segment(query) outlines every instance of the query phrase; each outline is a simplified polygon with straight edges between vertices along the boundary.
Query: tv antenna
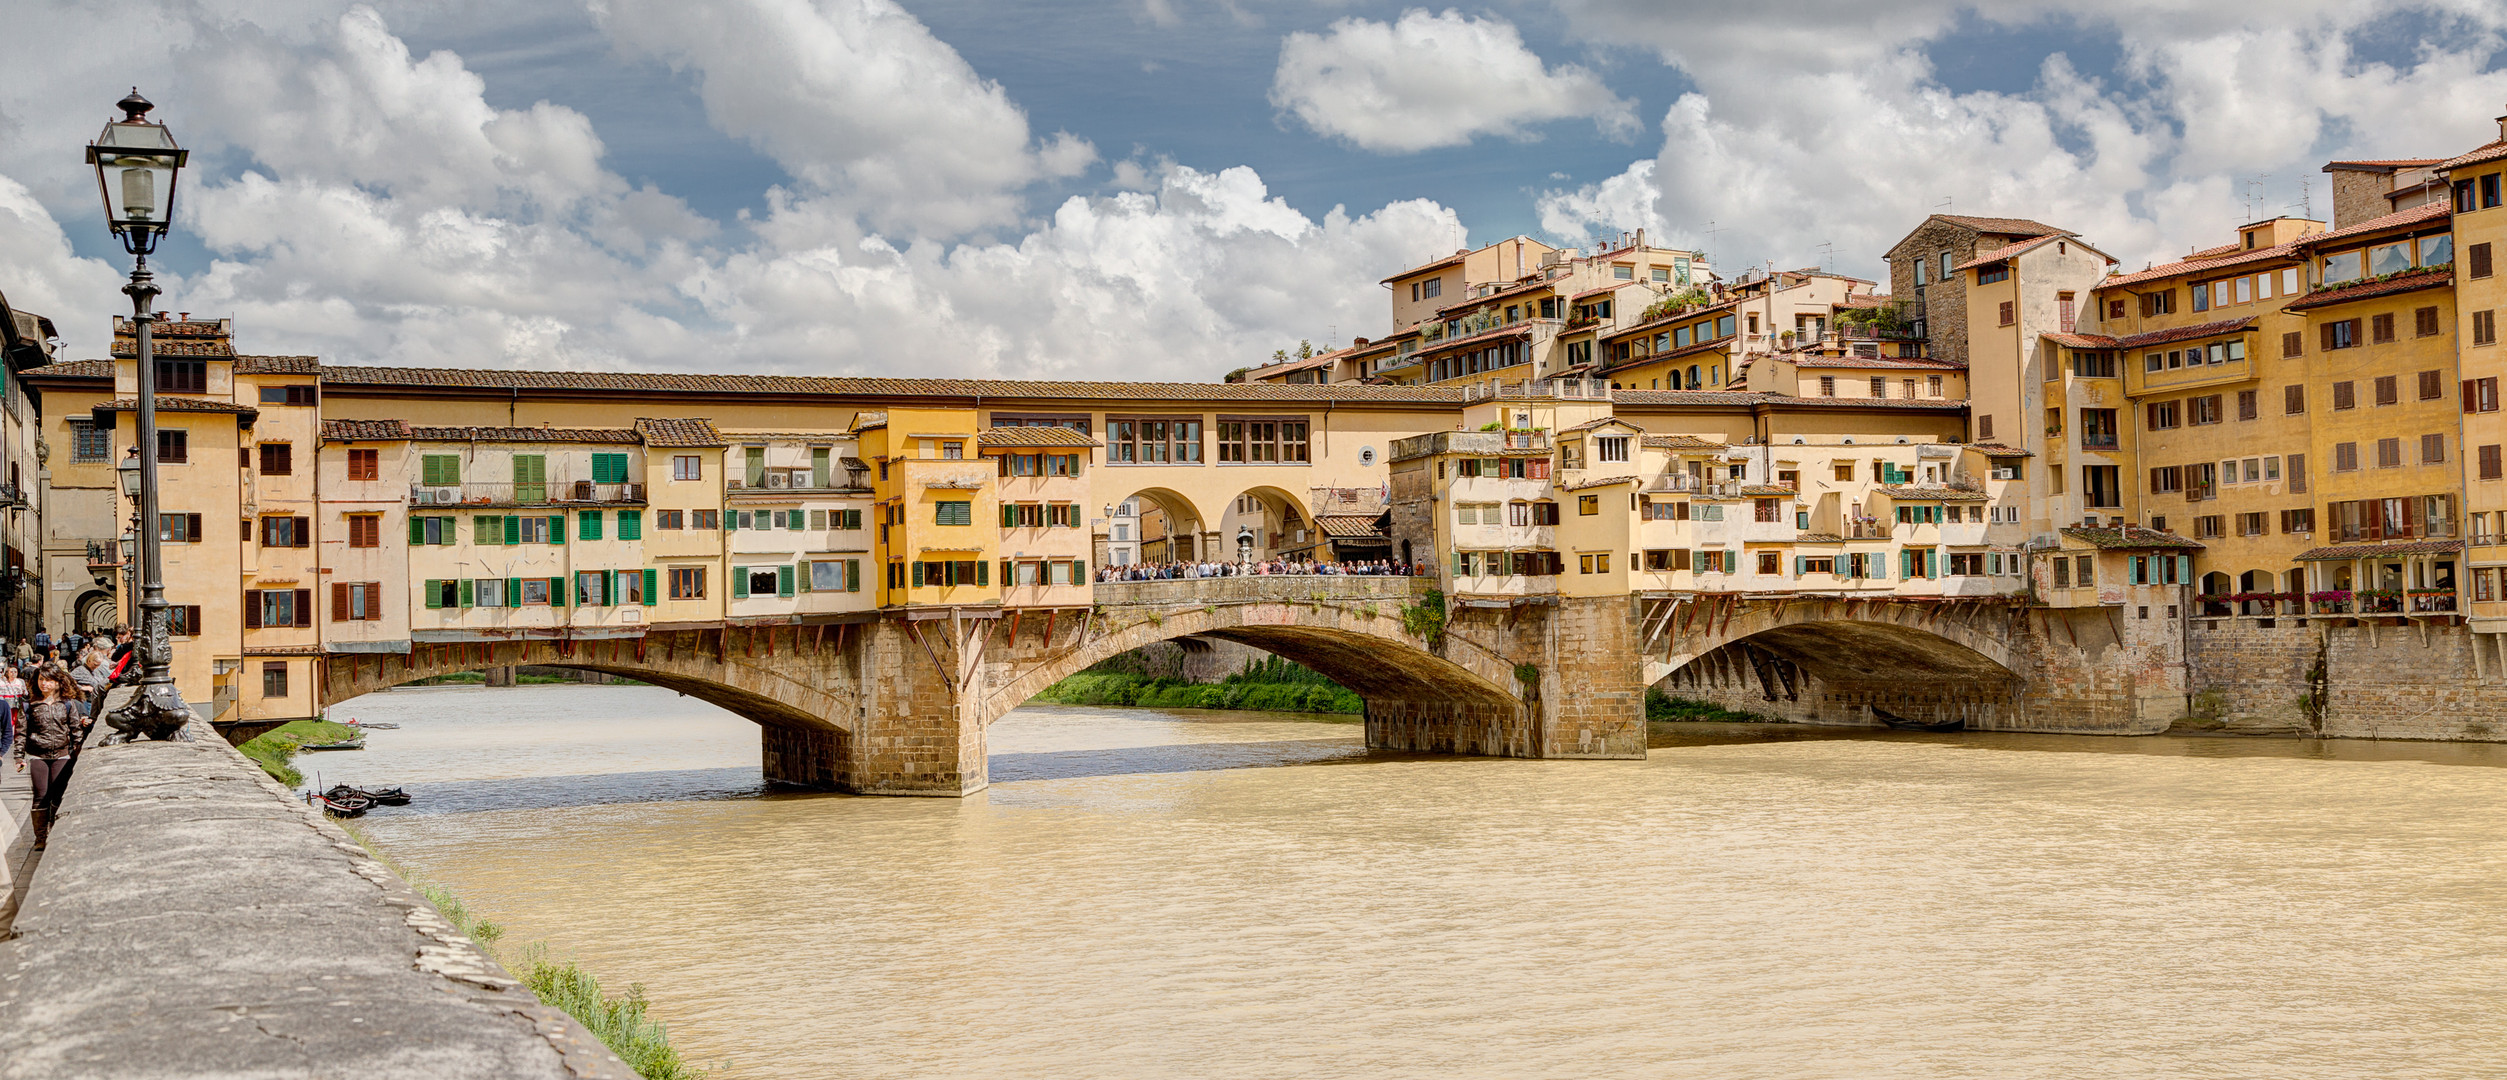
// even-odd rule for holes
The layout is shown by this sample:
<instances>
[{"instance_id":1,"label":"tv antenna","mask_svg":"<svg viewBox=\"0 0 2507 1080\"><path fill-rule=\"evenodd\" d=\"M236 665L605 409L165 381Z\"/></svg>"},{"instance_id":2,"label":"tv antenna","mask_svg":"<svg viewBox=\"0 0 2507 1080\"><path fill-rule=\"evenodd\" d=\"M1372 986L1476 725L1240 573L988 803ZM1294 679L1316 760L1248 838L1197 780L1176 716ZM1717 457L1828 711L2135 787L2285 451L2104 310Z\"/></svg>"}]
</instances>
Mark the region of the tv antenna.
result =
<instances>
[{"instance_id":1,"label":"tv antenna","mask_svg":"<svg viewBox=\"0 0 2507 1080\"><path fill-rule=\"evenodd\" d=\"M1822 256L1819 266L1822 271L1829 270L1833 261L1834 251L1834 242L1823 241L1819 246Z\"/></svg>"},{"instance_id":2,"label":"tv antenna","mask_svg":"<svg viewBox=\"0 0 2507 1080\"><path fill-rule=\"evenodd\" d=\"M2258 208L2262 197L2260 191L2270 174L2261 174L2257 176L2243 180L2240 185L2245 189L2243 197L2245 212L2244 217L2239 224L2248 224L2258 220Z\"/></svg>"},{"instance_id":3,"label":"tv antenna","mask_svg":"<svg viewBox=\"0 0 2507 1080\"><path fill-rule=\"evenodd\" d=\"M2313 220L2311 197L2311 182L2307 179L2302 178L2299 185L2301 190L2301 199L2296 203L2292 205L2299 209L2301 217L2309 220Z\"/></svg>"}]
</instances>

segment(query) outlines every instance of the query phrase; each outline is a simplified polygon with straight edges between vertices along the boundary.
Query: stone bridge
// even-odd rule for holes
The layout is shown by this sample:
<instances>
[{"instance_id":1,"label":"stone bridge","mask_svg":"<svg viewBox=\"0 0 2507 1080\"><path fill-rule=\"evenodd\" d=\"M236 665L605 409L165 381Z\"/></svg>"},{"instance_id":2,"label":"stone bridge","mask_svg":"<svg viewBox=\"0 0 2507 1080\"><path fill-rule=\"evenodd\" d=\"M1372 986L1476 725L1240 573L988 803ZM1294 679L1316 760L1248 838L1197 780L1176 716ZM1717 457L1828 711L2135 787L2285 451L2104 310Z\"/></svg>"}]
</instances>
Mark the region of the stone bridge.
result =
<instances>
[{"instance_id":1,"label":"stone bridge","mask_svg":"<svg viewBox=\"0 0 2507 1080\"><path fill-rule=\"evenodd\" d=\"M827 618L653 626L636 635L596 638L544 636L418 644L409 653L328 657L321 684L326 705L434 675L506 665L549 665L617 674L689 694L760 723L765 776L781 783L881 794L965 795L986 785L986 726L1057 680L1142 645L1185 637L1238 641L1307 665L1363 697L1367 745L1378 749L1538 758L1645 757L1644 691L1652 685L1803 723L1872 723L1880 713L1926 719L1958 715L1978 728L2123 732L2149 729L2147 697L2169 681L2143 664L2096 664L2130 636L2126 624L2026 608L2014 600L1842 600L1704 595L1528 598L1511 603L1444 606L1424 578L1262 576L1098 584L1091 608L931 607ZM2182 647L2177 646L2174 698L2156 711L2181 712Z\"/></svg>"}]
</instances>

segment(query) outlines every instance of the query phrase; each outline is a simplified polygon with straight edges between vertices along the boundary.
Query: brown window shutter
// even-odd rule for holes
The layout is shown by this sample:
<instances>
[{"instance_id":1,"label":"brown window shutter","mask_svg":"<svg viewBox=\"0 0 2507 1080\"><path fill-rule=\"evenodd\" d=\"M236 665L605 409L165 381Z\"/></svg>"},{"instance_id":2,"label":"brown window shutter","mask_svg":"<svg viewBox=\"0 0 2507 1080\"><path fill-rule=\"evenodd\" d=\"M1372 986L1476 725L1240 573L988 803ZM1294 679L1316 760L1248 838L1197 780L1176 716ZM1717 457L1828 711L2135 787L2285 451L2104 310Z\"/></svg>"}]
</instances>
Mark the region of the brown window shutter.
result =
<instances>
[{"instance_id":1,"label":"brown window shutter","mask_svg":"<svg viewBox=\"0 0 2507 1080\"><path fill-rule=\"evenodd\" d=\"M2485 278L2492 274L2492 246L2488 243L2472 244L2467 250L2469 261L2469 278Z\"/></svg>"},{"instance_id":2,"label":"brown window shutter","mask_svg":"<svg viewBox=\"0 0 2507 1080\"><path fill-rule=\"evenodd\" d=\"M244 624L246 629L261 628L261 595L259 590L246 590L244 594Z\"/></svg>"},{"instance_id":3,"label":"brown window shutter","mask_svg":"<svg viewBox=\"0 0 2507 1080\"><path fill-rule=\"evenodd\" d=\"M2291 454L2286 457L2285 464L2290 493L2303 494L2308 491L2307 463L2306 454Z\"/></svg>"},{"instance_id":4,"label":"brown window shutter","mask_svg":"<svg viewBox=\"0 0 2507 1080\"><path fill-rule=\"evenodd\" d=\"M294 626L299 627L310 627L312 623L312 590L308 589L294 589L296 609Z\"/></svg>"},{"instance_id":5,"label":"brown window shutter","mask_svg":"<svg viewBox=\"0 0 2507 1080\"><path fill-rule=\"evenodd\" d=\"M337 622L348 621L351 613L350 590L353 587L345 583L332 583L331 588L331 606L330 621Z\"/></svg>"},{"instance_id":6,"label":"brown window shutter","mask_svg":"<svg viewBox=\"0 0 2507 1080\"><path fill-rule=\"evenodd\" d=\"M2320 340L2319 344L2322 349L2329 351L2334 348L2335 334L2334 324L2329 322L2319 325Z\"/></svg>"},{"instance_id":7,"label":"brown window shutter","mask_svg":"<svg viewBox=\"0 0 2507 1080\"><path fill-rule=\"evenodd\" d=\"M2502 447L2498 444L2489 444L2478 447L2478 478L2485 480L2493 480L2502 478L2502 465Z\"/></svg>"},{"instance_id":8,"label":"brown window shutter","mask_svg":"<svg viewBox=\"0 0 2507 1080\"><path fill-rule=\"evenodd\" d=\"M363 586L367 594L366 617L367 621L380 621L382 617L382 604L381 587L379 583L369 583Z\"/></svg>"},{"instance_id":9,"label":"brown window shutter","mask_svg":"<svg viewBox=\"0 0 2507 1080\"><path fill-rule=\"evenodd\" d=\"M2477 411L2477 390L2474 380L2466 379L2460 382L2460 388L2462 404L2462 411L2466 413L2473 413Z\"/></svg>"}]
</instances>

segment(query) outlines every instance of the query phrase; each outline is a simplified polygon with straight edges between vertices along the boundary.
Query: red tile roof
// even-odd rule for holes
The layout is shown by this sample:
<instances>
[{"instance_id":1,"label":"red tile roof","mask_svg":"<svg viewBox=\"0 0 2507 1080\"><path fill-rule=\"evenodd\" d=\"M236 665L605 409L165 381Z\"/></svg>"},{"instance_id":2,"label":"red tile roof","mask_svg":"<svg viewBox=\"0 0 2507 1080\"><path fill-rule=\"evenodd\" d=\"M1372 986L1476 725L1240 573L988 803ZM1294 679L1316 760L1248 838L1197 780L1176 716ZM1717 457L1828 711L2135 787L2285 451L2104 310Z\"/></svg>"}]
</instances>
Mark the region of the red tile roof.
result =
<instances>
[{"instance_id":1,"label":"red tile roof","mask_svg":"<svg viewBox=\"0 0 2507 1080\"><path fill-rule=\"evenodd\" d=\"M2384 171L2402 168L2414 168L2438 164L2445 159L2431 158L2413 159L2373 159L2339 160L2326 163L2319 171L2328 171L2340 168Z\"/></svg>"},{"instance_id":2,"label":"red tile roof","mask_svg":"<svg viewBox=\"0 0 2507 1080\"><path fill-rule=\"evenodd\" d=\"M517 442L558 442L612 444L635 444L641 441L637 433L630 429L587 429L519 427L412 427L409 438L419 441Z\"/></svg>"},{"instance_id":3,"label":"red tile roof","mask_svg":"<svg viewBox=\"0 0 2507 1080\"><path fill-rule=\"evenodd\" d=\"M2311 293L2284 306L2287 311L2306 311L2361 300L2451 285L2453 280L2451 268L2439 267L2405 272L2385 279L2340 286Z\"/></svg>"},{"instance_id":4,"label":"red tile roof","mask_svg":"<svg viewBox=\"0 0 2507 1080\"><path fill-rule=\"evenodd\" d=\"M1880 485L1877 490L1897 501L1983 502L1990 498L1981 490L1940 486L1907 485Z\"/></svg>"},{"instance_id":5,"label":"red tile roof","mask_svg":"<svg viewBox=\"0 0 2507 1080\"><path fill-rule=\"evenodd\" d=\"M411 430L404 420L392 419L388 420L326 420L321 423L320 436L324 441L402 441L410 438Z\"/></svg>"},{"instance_id":6,"label":"red tile roof","mask_svg":"<svg viewBox=\"0 0 2507 1080\"><path fill-rule=\"evenodd\" d=\"M322 370L322 364L316 356L284 356L240 355L235 357L233 370L240 374L319 374Z\"/></svg>"},{"instance_id":7,"label":"red tile roof","mask_svg":"<svg viewBox=\"0 0 2507 1080\"><path fill-rule=\"evenodd\" d=\"M251 417L258 416L258 409L252 406L216 400L166 395L157 395L155 403L156 411L163 412L225 413ZM136 411L137 399L119 399L94 406L95 411L127 412Z\"/></svg>"},{"instance_id":8,"label":"red tile roof","mask_svg":"<svg viewBox=\"0 0 2507 1080\"><path fill-rule=\"evenodd\" d=\"M2497 140L2486 144L2464 154L2436 163L2436 171L2444 172L2465 166L2483 163L2507 156L2507 140Z\"/></svg>"},{"instance_id":9,"label":"red tile roof","mask_svg":"<svg viewBox=\"0 0 2507 1080\"><path fill-rule=\"evenodd\" d=\"M2153 331L2132 335L2107 339L2111 344L2099 347L2130 349L2214 336L2254 329L2255 316L2237 318Z\"/></svg>"},{"instance_id":10,"label":"red tile roof","mask_svg":"<svg viewBox=\"0 0 2507 1080\"><path fill-rule=\"evenodd\" d=\"M1785 358L1800 368L1867 368L1897 370L1951 371L1963 370L1962 366L1945 361L1920 358L1829 356L1822 354L1809 354Z\"/></svg>"},{"instance_id":11,"label":"red tile roof","mask_svg":"<svg viewBox=\"0 0 2507 1080\"><path fill-rule=\"evenodd\" d=\"M1696 451L1719 451L1728 448L1727 443L1710 441L1687 435L1649 435L1640 438L1640 445L1646 448Z\"/></svg>"},{"instance_id":12,"label":"red tile roof","mask_svg":"<svg viewBox=\"0 0 2507 1080\"><path fill-rule=\"evenodd\" d=\"M1025 426L987 429L978 434L977 441L980 447L1003 448L1094 448L1103 444L1089 436L1069 428L1057 426Z\"/></svg>"},{"instance_id":13,"label":"red tile roof","mask_svg":"<svg viewBox=\"0 0 2507 1080\"><path fill-rule=\"evenodd\" d=\"M2267 248L2261 248L2250 251L2236 250L2216 259L2200 252L2179 261L2154 266L2139 272L2109 276L2092 288L2101 290L2132 285L2146 281L2186 274L2208 272L2253 262L2281 260L2293 257L2300 241Z\"/></svg>"},{"instance_id":14,"label":"red tile roof","mask_svg":"<svg viewBox=\"0 0 2507 1080\"><path fill-rule=\"evenodd\" d=\"M2126 525L2121 527L2065 528L2060 530L2062 535L2079 540L2101 549L2173 549L2202 550L2206 545L2174 533L2149 529L2136 525Z\"/></svg>"},{"instance_id":15,"label":"red tile roof","mask_svg":"<svg viewBox=\"0 0 2507 1080\"><path fill-rule=\"evenodd\" d=\"M2007 260L2057 240L2075 237L2073 233L2060 232L2036 237L1979 254L1974 258L1953 268L1954 273Z\"/></svg>"},{"instance_id":16,"label":"red tile roof","mask_svg":"<svg viewBox=\"0 0 2507 1080\"><path fill-rule=\"evenodd\" d=\"M1617 475L1585 480L1564 486L1564 490L1576 491L1636 482L1638 477L1630 475Z\"/></svg>"},{"instance_id":17,"label":"red tile roof","mask_svg":"<svg viewBox=\"0 0 2507 1080\"><path fill-rule=\"evenodd\" d=\"M2432 540L2422 539L2356 544L2335 545L2313 548L2294 556L2294 561L2329 561L2362 558L2378 558L2396 555L2450 553L2463 550L2463 544L2456 540Z\"/></svg>"},{"instance_id":18,"label":"red tile roof","mask_svg":"<svg viewBox=\"0 0 2507 1080\"><path fill-rule=\"evenodd\" d=\"M1457 252L1455 254L1420 265L1380 280L1379 284L1384 284L1419 274L1426 271L1462 262L1467 252Z\"/></svg>"},{"instance_id":19,"label":"red tile roof","mask_svg":"<svg viewBox=\"0 0 2507 1080\"><path fill-rule=\"evenodd\" d=\"M2306 237L2293 243L2299 247L2320 247L2331 241L2382 230L2412 225L2450 216L2452 203L2442 200L2422 206L2387 214L2335 230Z\"/></svg>"},{"instance_id":20,"label":"red tile roof","mask_svg":"<svg viewBox=\"0 0 2507 1080\"><path fill-rule=\"evenodd\" d=\"M1544 279L1510 286L1482 297L1466 299L1437 309L1437 314L1442 315L1452 312L1466 310L1494 302L1498 302L1515 295L1553 287L1559 283L1557 279Z\"/></svg>"},{"instance_id":21,"label":"red tile roof","mask_svg":"<svg viewBox=\"0 0 2507 1080\"><path fill-rule=\"evenodd\" d=\"M2025 450L1998 443L1974 443L1971 447L1989 458L2002 459L2032 457L2033 453Z\"/></svg>"},{"instance_id":22,"label":"red tile roof","mask_svg":"<svg viewBox=\"0 0 2507 1080\"><path fill-rule=\"evenodd\" d=\"M728 442L707 418L636 418L634 428L648 446L683 448L706 448L727 446Z\"/></svg>"},{"instance_id":23,"label":"red tile roof","mask_svg":"<svg viewBox=\"0 0 2507 1080\"><path fill-rule=\"evenodd\" d=\"M1935 214L1933 218L1960 224L1984 233L2007 234L2026 236L2041 236L2064 231L2033 220L2023 219Z\"/></svg>"},{"instance_id":24,"label":"red tile roof","mask_svg":"<svg viewBox=\"0 0 2507 1080\"><path fill-rule=\"evenodd\" d=\"M115 374L115 365L112 360L102 359L60 362L28 369L19 374L24 378L79 379L96 379L111 380Z\"/></svg>"},{"instance_id":25,"label":"red tile roof","mask_svg":"<svg viewBox=\"0 0 2507 1080\"><path fill-rule=\"evenodd\" d=\"M327 365L323 371L326 389L452 389L592 391L769 396L933 397L1214 401L1449 403L1461 400L1459 388L1356 384L1186 383L853 377L415 368Z\"/></svg>"}]
</instances>

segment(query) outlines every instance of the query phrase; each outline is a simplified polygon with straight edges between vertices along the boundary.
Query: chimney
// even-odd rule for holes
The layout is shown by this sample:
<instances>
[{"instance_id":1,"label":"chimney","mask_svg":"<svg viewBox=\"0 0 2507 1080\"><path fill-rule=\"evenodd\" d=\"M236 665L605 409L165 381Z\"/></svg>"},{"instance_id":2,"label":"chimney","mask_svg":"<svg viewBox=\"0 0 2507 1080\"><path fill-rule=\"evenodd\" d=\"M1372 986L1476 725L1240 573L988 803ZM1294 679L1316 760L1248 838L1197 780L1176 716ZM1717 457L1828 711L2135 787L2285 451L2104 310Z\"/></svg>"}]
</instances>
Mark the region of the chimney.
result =
<instances>
[{"instance_id":1,"label":"chimney","mask_svg":"<svg viewBox=\"0 0 2507 1080\"><path fill-rule=\"evenodd\" d=\"M1645 231L1642 227L1635 231L1635 246L1641 249L1645 246Z\"/></svg>"},{"instance_id":2,"label":"chimney","mask_svg":"<svg viewBox=\"0 0 2507 1080\"><path fill-rule=\"evenodd\" d=\"M186 322L190 321L190 313L186 311L177 313L178 321Z\"/></svg>"},{"instance_id":3,"label":"chimney","mask_svg":"<svg viewBox=\"0 0 2507 1080\"><path fill-rule=\"evenodd\" d=\"M2501 141L2507 141L2507 115L2500 115L2496 120L2500 128L2500 137Z\"/></svg>"}]
</instances>

